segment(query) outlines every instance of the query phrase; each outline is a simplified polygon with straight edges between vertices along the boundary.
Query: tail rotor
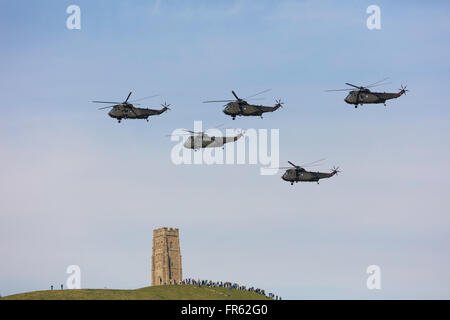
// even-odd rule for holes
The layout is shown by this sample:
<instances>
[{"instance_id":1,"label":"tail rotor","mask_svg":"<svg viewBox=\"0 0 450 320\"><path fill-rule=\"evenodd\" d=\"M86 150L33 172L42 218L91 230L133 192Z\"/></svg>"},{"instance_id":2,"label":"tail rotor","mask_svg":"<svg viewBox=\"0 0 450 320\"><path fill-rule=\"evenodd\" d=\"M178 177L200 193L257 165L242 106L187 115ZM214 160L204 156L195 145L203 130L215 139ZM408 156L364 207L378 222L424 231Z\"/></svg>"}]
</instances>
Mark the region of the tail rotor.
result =
<instances>
[{"instance_id":1,"label":"tail rotor","mask_svg":"<svg viewBox=\"0 0 450 320\"><path fill-rule=\"evenodd\" d=\"M406 92L410 91L406 89L407 87L407 85L403 86L402 84L401 87L399 90L401 94L406 94Z\"/></svg>"},{"instance_id":2,"label":"tail rotor","mask_svg":"<svg viewBox=\"0 0 450 320\"><path fill-rule=\"evenodd\" d=\"M280 107L284 107L282 105L285 103L283 102L282 102L281 98L276 100L275 99L276 106Z\"/></svg>"},{"instance_id":3,"label":"tail rotor","mask_svg":"<svg viewBox=\"0 0 450 320\"><path fill-rule=\"evenodd\" d=\"M338 173L342 172L338 169L340 168L338 167L333 166L332 170L331 174L332 172L332 175L338 175Z\"/></svg>"},{"instance_id":4,"label":"tail rotor","mask_svg":"<svg viewBox=\"0 0 450 320\"><path fill-rule=\"evenodd\" d=\"M237 131L237 135L240 137L244 136L245 134L245 130L244 129L240 129Z\"/></svg>"},{"instance_id":5,"label":"tail rotor","mask_svg":"<svg viewBox=\"0 0 450 320\"><path fill-rule=\"evenodd\" d=\"M172 109L168 107L172 105L171 104L167 104L167 103L168 102L164 101L165 102L160 105L162 106L164 110L163 112L169 110L170 110Z\"/></svg>"}]
</instances>

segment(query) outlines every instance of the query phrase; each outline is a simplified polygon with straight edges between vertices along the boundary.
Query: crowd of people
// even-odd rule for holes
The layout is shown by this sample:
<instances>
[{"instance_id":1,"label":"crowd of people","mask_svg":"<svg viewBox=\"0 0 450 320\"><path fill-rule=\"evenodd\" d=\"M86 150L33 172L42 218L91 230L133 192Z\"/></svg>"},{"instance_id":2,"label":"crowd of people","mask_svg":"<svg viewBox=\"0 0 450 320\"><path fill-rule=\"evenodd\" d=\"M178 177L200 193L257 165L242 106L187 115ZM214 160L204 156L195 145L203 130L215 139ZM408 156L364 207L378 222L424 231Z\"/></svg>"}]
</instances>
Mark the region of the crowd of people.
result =
<instances>
[{"instance_id":1,"label":"crowd of people","mask_svg":"<svg viewBox=\"0 0 450 320\"><path fill-rule=\"evenodd\" d=\"M265 290L258 288L251 287L247 288L246 286L236 283L219 281L215 282L210 280L205 280L188 278L181 281L181 285L194 285L212 287L218 287L238 290L253 292L263 295L271 299L277 300L281 300L281 297L272 293L268 293L266 294Z\"/></svg>"}]
</instances>

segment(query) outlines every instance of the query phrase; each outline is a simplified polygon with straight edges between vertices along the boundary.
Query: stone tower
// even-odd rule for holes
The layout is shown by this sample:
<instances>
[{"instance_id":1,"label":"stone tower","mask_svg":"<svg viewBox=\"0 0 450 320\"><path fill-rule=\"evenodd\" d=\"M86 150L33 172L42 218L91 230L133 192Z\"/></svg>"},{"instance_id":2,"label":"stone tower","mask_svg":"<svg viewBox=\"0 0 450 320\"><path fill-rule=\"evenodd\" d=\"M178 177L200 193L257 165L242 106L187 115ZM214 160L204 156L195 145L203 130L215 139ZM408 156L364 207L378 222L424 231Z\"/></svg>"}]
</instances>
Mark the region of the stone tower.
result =
<instances>
[{"instance_id":1,"label":"stone tower","mask_svg":"<svg viewBox=\"0 0 450 320\"><path fill-rule=\"evenodd\" d=\"M178 228L169 228L166 227L153 230L152 266L152 286L159 285L172 284L176 283L179 284L182 280L182 260L180 251L179 236L179 232Z\"/></svg>"}]
</instances>

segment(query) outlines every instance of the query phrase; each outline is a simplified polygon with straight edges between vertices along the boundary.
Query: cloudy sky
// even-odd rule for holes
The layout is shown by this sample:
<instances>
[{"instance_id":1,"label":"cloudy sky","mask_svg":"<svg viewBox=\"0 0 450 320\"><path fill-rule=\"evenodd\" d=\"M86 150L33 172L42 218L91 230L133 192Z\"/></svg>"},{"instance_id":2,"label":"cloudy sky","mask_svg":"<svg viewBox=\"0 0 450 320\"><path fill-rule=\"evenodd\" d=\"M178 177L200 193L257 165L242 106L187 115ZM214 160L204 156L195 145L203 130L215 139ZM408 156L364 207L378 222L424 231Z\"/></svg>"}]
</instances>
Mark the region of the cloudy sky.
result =
<instances>
[{"instance_id":1,"label":"cloudy sky","mask_svg":"<svg viewBox=\"0 0 450 320\"><path fill-rule=\"evenodd\" d=\"M67 282L66 266L80 265L82 288L136 288L150 285L151 277L152 230L161 226L179 227L184 277L231 281L264 288L288 299L330 298L335 299L450 298L450 167L450 85L449 2L393 1L86 1L0 1L0 82L2 102L0 123L0 295L44 289ZM320 170L328 172L333 165L341 166L341 175L321 182L290 185L280 179L281 173L271 176L259 175L260 165L173 165L170 156L174 143L165 136L177 128L192 128L195 120L202 120L205 127L224 123L226 127L280 129L280 164L290 161L301 163L327 158ZM167 99L173 111L147 121L128 120L119 124L89 101L99 99L123 101L130 90L135 98L156 94L162 95L143 104L154 108ZM242 97L271 87L262 102L271 106L278 97L285 102L284 108L262 118L239 118L233 122L221 112L221 104L201 104L206 99L229 99L234 88ZM391 83L379 89L394 92L402 85L408 84L409 93L384 105L369 105L356 109L344 102L345 92L324 93L326 89L344 88L344 83L367 84L389 76ZM67 7L76 3L81 9L81 30L66 29ZM366 8L373 3L381 7L381 30L368 30ZM381 268L382 290L368 290L366 268L374 264Z\"/></svg>"}]
</instances>

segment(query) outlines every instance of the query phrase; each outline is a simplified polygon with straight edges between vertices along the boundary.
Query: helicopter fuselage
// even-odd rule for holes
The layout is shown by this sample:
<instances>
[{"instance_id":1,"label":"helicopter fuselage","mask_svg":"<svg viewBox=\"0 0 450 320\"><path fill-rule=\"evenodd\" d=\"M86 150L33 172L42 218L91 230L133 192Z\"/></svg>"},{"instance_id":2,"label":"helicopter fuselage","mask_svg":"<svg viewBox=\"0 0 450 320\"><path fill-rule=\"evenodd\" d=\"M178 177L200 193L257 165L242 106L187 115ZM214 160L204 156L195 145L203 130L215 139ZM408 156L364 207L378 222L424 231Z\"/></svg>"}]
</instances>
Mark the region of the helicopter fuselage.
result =
<instances>
[{"instance_id":1,"label":"helicopter fuselage","mask_svg":"<svg viewBox=\"0 0 450 320\"><path fill-rule=\"evenodd\" d=\"M236 116L262 116L263 113L276 111L282 105L278 104L272 107L272 106L253 105L249 104L245 101L235 101L227 103L222 112L232 117L234 121Z\"/></svg>"},{"instance_id":2,"label":"helicopter fuselage","mask_svg":"<svg viewBox=\"0 0 450 320\"><path fill-rule=\"evenodd\" d=\"M333 171L333 172L330 173L316 172L309 172L302 168L298 168L300 169L289 169L285 172L281 178L285 181L289 182L292 184L295 182L318 182L320 179L329 178L335 175L337 173Z\"/></svg>"},{"instance_id":3,"label":"helicopter fuselage","mask_svg":"<svg viewBox=\"0 0 450 320\"><path fill-rule=\"evenodd\" d=\"M346 103L354 105L373 104L385 103L387 100L397 98L401 96L404 92L404 89L397 93L373 92L367 89L357 90L350 91L346 98L344 100Z\"/></svg>"},{"instance_id":4,"label":"helicopter fuselage","mask_svg":"<svg viewBox=\"0 0 450 320\"><path fill-rule=\"evenodd\" d=\"M166 111L168 108L163 108L159 110L155 109L139 108L134 107L132 104L127 104L125 105L117 105L112 108L112 110L107 114L111 117L119 120L124 119L146 119L151 116L155 115L159 115Z\"/></svg>"},{"instance_id":5,"label":"helicopter fuselage","mask_svg":"<svg viewBox=\"0 0 450 320\"><path fill-rule=\"evenodd\" d=\"M203 148L212 148L223 147L227 143L236 141L244 135L240 134L233 137L217 137L213 136L203 135L192 136L187 139L183 145L185 148L197 150Z\"/></svg>"}]
</instances>

